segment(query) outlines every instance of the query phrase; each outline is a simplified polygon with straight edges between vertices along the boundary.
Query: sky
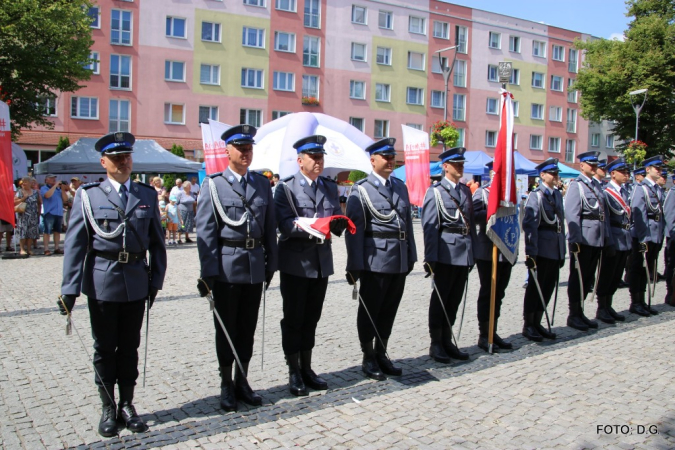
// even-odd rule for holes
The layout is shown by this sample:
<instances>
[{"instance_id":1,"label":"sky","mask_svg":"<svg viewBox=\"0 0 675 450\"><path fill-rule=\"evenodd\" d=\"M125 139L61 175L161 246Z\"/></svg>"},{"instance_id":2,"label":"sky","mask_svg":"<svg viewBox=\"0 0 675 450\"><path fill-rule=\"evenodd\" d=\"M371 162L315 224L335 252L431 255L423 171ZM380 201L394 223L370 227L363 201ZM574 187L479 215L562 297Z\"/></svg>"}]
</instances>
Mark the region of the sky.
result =
<instances>
[{"instance_id":1,"label":"sky","mask_svg":"<svg viewBox=\"0 0 675 450\"><path fill-rule=\"evenodd\" d=\"M511 16L592 35L596 37L611 39L616 38L623 40L623 32L631 18L624 16L627 9L624 0L448 0L447 2Z\"/></svg>"}]
</instances>

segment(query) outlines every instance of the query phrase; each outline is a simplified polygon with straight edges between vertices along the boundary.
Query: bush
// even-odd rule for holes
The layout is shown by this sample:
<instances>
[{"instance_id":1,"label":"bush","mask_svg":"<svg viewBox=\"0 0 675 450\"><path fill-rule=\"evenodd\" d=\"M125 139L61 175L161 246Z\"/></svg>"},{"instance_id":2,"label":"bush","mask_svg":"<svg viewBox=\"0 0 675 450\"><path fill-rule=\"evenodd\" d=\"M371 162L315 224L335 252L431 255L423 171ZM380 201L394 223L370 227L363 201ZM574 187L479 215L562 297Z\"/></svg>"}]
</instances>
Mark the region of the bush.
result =
<instances>
[{"instance_id":1,"label":"bush","mask_svg":"<svg viewBox=\"0 0 675 450\"><path fill-rule=\"evenodd\" d=\"M361 171L355 170L356 171L351 171L347 179L353 183L367 177L366 173Z\"/></svg>"}]
</instances>

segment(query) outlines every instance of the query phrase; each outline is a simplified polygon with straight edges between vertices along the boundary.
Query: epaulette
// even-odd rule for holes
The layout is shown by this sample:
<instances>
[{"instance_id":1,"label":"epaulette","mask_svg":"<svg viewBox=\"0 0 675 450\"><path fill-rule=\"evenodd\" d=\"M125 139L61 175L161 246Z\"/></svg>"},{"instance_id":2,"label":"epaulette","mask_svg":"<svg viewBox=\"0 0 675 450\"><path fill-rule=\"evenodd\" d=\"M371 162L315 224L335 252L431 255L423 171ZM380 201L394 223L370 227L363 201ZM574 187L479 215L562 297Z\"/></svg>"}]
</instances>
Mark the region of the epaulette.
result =
<instances>
[{"instance_id":1,"label":"epaulette","mask_svg":"<svg viewBox=\"0 0 675 450\"><path fill-rule=\"evenodd\" d=\"M282 181L285 183L291 181L294 177L295 176L291 176L287 177L281 180Z\"/></svg>"},{"instance_id":2,"label":"epaulette","mask_svg":"<svg viewBox=\"0 0 675 450\"><path fill-rule=\"evenodd\" d=\"M143 186L147 188L153 189L153 190L155 189L154 186L152 186L146 183L139 181L135 181L135 183L141 186Z\"/></svg>"},{"instance_id":3,"label":"epaulette","mask_svg":"<svg viewBox=\"0 0 675 450\"><path fill-rule=\"evenodd\" d=\"M319 177L325 182L330 182L336 184L338 182L330 178L322 176Z\"/></svg>"},{"instance_id":4,"label":"epaulette","mask_svg":"<svg viewBox=\"0 0 675 450\"><path fill-rule=\"evenodd\" d=\"M366 182L367 180L367 178L363 178L363 179L357 181L354 183L360 185Z\"/></svg>"},{"instance_id":5,"label":"epaulette","mask_svg":"<svg viewBox=\"0 0 675 450\"><path fill-rule=\"evenodd\" d=\"M100 182L94 182L86 184L79 186L83 189L87 189L98 186L102 183Z\"/></svg>"},{"instance_id":6,"label":"epaulette","mask_svg":"<svg viewBox=\"0 0 675 450\"><path fill-rule=\"evenodd\" d=\"M219 172L215 173L208 175L209 178L214 178L219 176L222 175L223 172Z\"/></svg>"},{"instance_id":7,"label":"epaulette","mask_svg":"<svg viewBox=\"0 0 675 450\"><path fill-rule=\"evenodd\" d=\"M436 187L441 186L442 182L440 181L436 182L431 186Z\"/></svg>"}]
</instances>

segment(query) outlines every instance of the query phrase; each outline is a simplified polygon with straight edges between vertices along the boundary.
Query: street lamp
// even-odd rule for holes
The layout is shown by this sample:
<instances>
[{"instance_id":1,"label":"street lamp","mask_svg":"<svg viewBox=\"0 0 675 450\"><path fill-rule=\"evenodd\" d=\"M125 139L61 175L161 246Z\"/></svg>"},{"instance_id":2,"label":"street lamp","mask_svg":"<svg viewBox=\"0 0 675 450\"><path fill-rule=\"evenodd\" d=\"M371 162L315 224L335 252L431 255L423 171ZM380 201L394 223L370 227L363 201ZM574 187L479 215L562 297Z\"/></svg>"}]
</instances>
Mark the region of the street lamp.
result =
<instances>
[{"instance_id":1,"label":"street lamp","mask_svg":"<svg viewBox=\"0 0 675 450\"><path fill-rule=\"evenodd\" d=\"M639 118L640 112L646 102L647 94L648 89L641 89L629 92L629 94L632 106L636 114L635 140L636 142L638 139L638 128ZM642 101L641 103L637 103L640 95L643 95Z\"/></svg>"},{"instance_id":2,"label":"street lamp","mask_svg":"<svg viewBox=\"0 0 675 450\"><path fill-rule=\"evenodd\" d=\"M444 121L447 121L447 112L448 94L448 90L449 78L451 74L454 67L457 54L458 44L453 46L449 47L438 50L433 53L438 53L439 65L440 65L445 84L444 99ZM455 51L452 64L449 67L444 61L440 53L454 49Z\"/></svg>"}]
</instances>

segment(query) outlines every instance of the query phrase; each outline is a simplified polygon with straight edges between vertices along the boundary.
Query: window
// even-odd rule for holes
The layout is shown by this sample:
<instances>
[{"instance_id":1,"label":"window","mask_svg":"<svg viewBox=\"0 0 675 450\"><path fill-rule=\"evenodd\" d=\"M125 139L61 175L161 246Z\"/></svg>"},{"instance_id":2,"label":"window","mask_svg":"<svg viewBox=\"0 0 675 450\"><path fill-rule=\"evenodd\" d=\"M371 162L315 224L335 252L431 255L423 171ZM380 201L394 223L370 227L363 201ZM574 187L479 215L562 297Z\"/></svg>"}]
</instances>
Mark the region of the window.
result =
<instances>
[{"instance_id":1,"label":"window","mask_svg":"<svg viewBox=\"0 0 675 450\"><path fill-rule=\"evenodd\" d=\"M218 65L201 64L200 69L200 84L220 85L220 66Z\"/></svg>"},{"instance_id":2,"label":"window","mask_svg":"<svg viewBox=\"0 0 675 450\"><path fill-rule=\"evenodd\" d=\"M457 128L458 133L459 131L459 136L456 142L456 145L462 147L466 146L465 145L465 129L461 128Z\"/></svg>"},{"instance_id":3,"label":"window","mask_svg":"<svg viewBox=\"0 0 675 450\"><path fill-rule=\"evenodd\" d=\"M424 70L425 64L425 54L423 53L414 52L408 51L408 69L419 70Z\"/></svg>"},{"instance_id":4,"label":"window","mask_svg":"<svg viewBox=\"0 0 675 450\"><path fill-rule=\"evenodd\" d=\"M599 133L593 133L591 136L591 146L594 147L598 147L600 146L600 142L601 134Z\"/></svg>"},{"instance_id":5,"label":"window","mask_svg":"<svg viewBox=\"0 0 675 450\"><path fill-rule=\"evenodd\" d=\"M127 100L121 100L111 99L109 102L109 128L108 132L130 132L130 102Z\"/></svg>"},{"instance_id":6,"label":"window","mask_svg":"<svg viewBox=\"0 0 675 450\"><path fill-rule=\"evenodd\" d=\"M286 11L291 12L295 12L296 10L296 0L276 0L275 4L275 8L278 10ZM273 114L274 116L274 112L273 110Z\"/></svg>"},{"instance_id":7,"label":"window","mask_svg":"<svg viewBox=\"0 0 675 450\"><path fill-rule=\"evenodd\" d=\"M465 109L466 99L465 95L461 94L453 94L453 115L452 113L453 120L460 121L465 121L465 114L466 110Z\"/></svg>"},{"instance_id":8,"label":"window","mask_svg":"<svg viewBox=\"0 0 675 450\"><path fill-rule=\"evenodd\" d=\"M89 64L85 65L85 69L87 69L92 70L92 74L100 74L99 60L100 56L99 52L91 52L90 55L90 60Z\"/></svg>"},{"instance_id":9,"label":"window","mask_svg":"<svg viewBox=\"0 0 675 450\"><path fill-rule=\"evenodd\" d=\"M275 120L289 114L291 114L291 112L287 111L272 111L272 120Z\"/></svg>"},{"instance_id":10,"label":"window","mask_svg":"<svg viewBox=\"0 0 675 450\"><path fill-rule=\"evenodd\" d=\"M552 45L552 59L558 61L564 62L565 58L565 50L564 46Z\"/></svg>"},{"instance_id":11,"label":"window","mask_svg":"<svg viewBox=\"0 0 675 450\"><path fill-rule=\"evenodd\" d=\"M575 49L570 48L569 50L569 54L568 71L572 73L577 73L578 67L577 63L577 59L578 51Z\"/></svg>"},{"instance_id":12,"label":"window","mask_svg":"<svg viewBox=\"0 0 675 450\"><path fill-rule=\"evenodd\" d=\"M433 37L438 38L445 39L449 39L449 23L445 22L434 21Z\"/></svg>"},{"instance_id":13,"label":"window","mask_svg":"<svg viewBox=\"0 0 675 450\"><path fill-rule=\"evenodd\" d=\"M181 104L165 103L164 106L164 123L168 124L181 125L185 125L185 105Z\"/></svg>"},{"instance_id":14,"label":"window","mask_svg":"<svg viewBox=\"0 0 675 450\"><path fill-rule=\"evenodd\" d=\"M165 80L170 81L181 82L185 82L185 63L177 61L170 61L166 60L165 63Z\"/></svg>"},{"instance_id":15,"label":"window","mask_svg":"<svg viewBox=\"0 0 675 450\"><path fill-rule=\"evenodd\" d=\"M382 102L390 102L390 96L391 88L389 84L383 84L377 83L375 89L375 100Z\"/></svg>"},{"instance_id":16,"label":"window","mask_svg":"<svg viewBox=\"0 0 675 450\"><path fill-rule=\"evenodd\" d=\"M364 132L365 119L361 118L351 117L349 119L350 126L351 125L358 129L359 131Z\"/></svg>"},{"instance_id":17,"label":"window","mask_svg":"<svg viewBox=\"0 0 675 450\"><path fill-rule=\"evenodd\" d=\"M577 92L575 87L574 89L574 84L575 80L572 78L568 78L568 86L567 101L572 103L576 103L577 101Z\"/></svg>"},{"instance_id":18,"label":"window","mask_svg":"<svg viewBox=\"0 0 675 450\"><path fill-rule=\"evenodd\" d=\"M407 87L406 103L414 105L423 105L424 94L424 90L421 88Z\"/></svg>"},{"instance_id":19,"label":"window","mask_svg":"<svg viewBox=\"0 0 675 450\"><path fill-rule=\"evenodd\" d=\"M219 23L202 22L202 28L201 37L202 41L216 42L220 42L221 38L220 31L221 27Z\"/></svg>"},{"instance_id":20,"label":"window","mask_svg":"<svg viewBox=\"0 0 675 450\"><path fill-rule=\"evenodd\" d=\"M553 91L563 92L563 77L552 75L551 78L551 84L550 89Z\"/></svg>"},{"instance_id":21,"label":"window","mask_svg":"<svg viewBox=\"0 0 675 450\"><path fill-rule=\"evenodd\" d=\"M199 106L199 123L208 123L209 119L216 121L218 120L218 106Z\"/></svg>"},{"instance_id":22,"label":"window","mask_svg":"<svg viewBox=\"0 0 675 450\"><path fill-rule=\"evenodd\" d=\"M566 129L568 133L576 133L576 125L577 113L576 109L569 109L568 107L567 112L567 125Z\"/></svg>"},{"instance_id":23,"label":"window","mask_svg":"<svg viewBox=\"0 0 675 450\"><path fill-rule=\"evenodd\" d=\"M75 96L71 98L71 117L81 119L98 119L98 99L94 97L75 97Z\"/></svg>"},{"instance_id":24,"label":"window","mask_svg":"<svg viewBox=\"0 0 675 450\"><path fill-rule=\"evenodd\" d=\"M551 106L549 110L549 120L553 122L562 122L562 107L556 106Z\"/></svg>"},{"instance_id":25,"label":"window","mask_svg":"<svg viewBox=\"0 0 675 450\"><path fill-rule=\"evenodd\" d=\"M556 153L560 153L560 146L561 138L557 137L549 137L549 141L548 150L550 152Z\"/></svg>"},{"instance_id":26,"label":"window","mask_svg":"<svg viewBox=\"0 0 675 450\"><path fill-rule=\"evenodd\" d=\"M509 84L516 85L520 85L520 69L517 69L513 68L510 75Z\"/></svg>"},{"instance_id":27,"label":"window","mask_svg":"<svg viewBox=\"0 0 675 450\"><path fill-rule=\"evenodd\" d=\"M241 86L245 88L263 89L263 70L259 69L246 68L242 68L241 73Z\"/></svg>"},{"instance_id":28,"label":"window","mask_svg":"<svg viewBox=\"0 0 675 450\"><path fill-rule=\"evenodd\" d=\"M502 48L501 47L501 34L499 33L494 32L490 31L489 34L489 39L488 44L489 48L498 49Z\"/></svg>"},{"instance_id":29,"label":"window","mask_svg":"<svg viewBox=\"0 0 675 450\"><path fill-rule=\"evenodd\" d=\"M166 19L166 36L169 37L182 38L186 38L186 19L167 16Z\"/></svg>"},{"instance_id":30,"label":"window","mask_svg":"<svg viewBox=\"0 0 675 450\"><path fill-rule=\"evenodd\" d=\"M351 17L352 23L367 25L367 8L360 6L352 5L352 13Z\"/></svg>"},{"instance_id":31,"label":"window","mask_svg":"<svg viewBox=\"0 0 675 450\"><path fill-rule=\"evenodd\" d=\"M409 16L409 32L417 34L426 34L426 28L425 19L420 17Z\"/></svg>"},{"instance_id":32,"label":"window","mask_svg":"<svg viewBox=\"0 0 675 450\"><path fill-rule=\"evenodd\" d=\"M406 122L406 126L419 130L422 130L422 126L421 124L407 123Z\"/></svg>"},{"instance_id":33,"label":"window","mask_svg":"<svg viewBox=\"0 0 675 450\"><path fill-rule=\"evenodd\" d=\"M538 150L542 150L542 136L540 135L530 135L530 149Z\"/></svg>"},{"instance_id":34,"label":"window","mask_svg":"<svg viewBox=\"0 0 675 450\"><path fill-rule=\"evenodd\" d=\"M488 81L497 82L498 82L499 78L498 71L498 66L494 65L488 65L487 76Z\"/></svg>"},{"instance_id":35,"label":"window","mask_svg":"<svg viewBox=\"0 0 675 450\"><path fill-rule=\"evenodd\" d=\"M388 137L389 133L389 120L384 120L376 119L374 122L374 138L381 138Z\"/></svg>"},{"instance_id":36,"label":"window","mask_svg":"<svg viewBox=\"0 0 675 450\"><path fill-rule=\"evenodd\" d=\"M320 0L305 0L304 15L304 26L312 28L320 28Z\"/></svg>"},{"instance_id":37,"label":"window","mask_svg":"<svg viewBox=\"0 0 675 450\"><path fill-rule=\"evenodd\" d=\"M100 29L100 7L98 6L92 6L88 8L87 16L90 17L91 21L90 28Z\"/></svg>"},{"instance_id":38,"label":"window","mask_svg":"<svg viewBox=\"0 0 675 450\"><path fill-rule=\"evenodd\" d=\"M305 35L303 43L303 65L309 67L319 67L319 56L320 42L318 37L309 36Z\"/></svg>"},{"instance_id":39,"label":"window","mask_svg":"<svg viewBox=\"0 0 675 450\"><path fill-rule=\"evenodd\" d=\"M110 56L110 88L117 89L124 89L129 90L131 81L131 56L125 55L113 55Z\"/></svg>"},{"instance_id":40,"label":"window","mask_svg":"<svg viewBox=\"0 0 675 450\"><path fill-rule=\"evenodd\" d=\"M352 43L351 46L351 59L357 61L361 61L365 62L366 60L366 44Z\"/></svg>"},{"instance_id":41,"label":"window","mask_svg":"<svg viewBox=\"0 0 675 450\"><path fill-rule=\"evenodd\" d=\"M393 29L393 13L389 11L384 11L380 10L378 14L378 24L379 28L388 29Z\"/></svg>"},{"instance_id":42,"label":"window","mask_svg":"<svg viewBox=\"0 0 675 450\"><path fill-rule=\"evenodd\" d=\"M521 52L521 40L519 36L510 36L509 39L509 50L510 52L519 53Z\"/></svg>"},{"instance_id":43,"label":"window","mask_svg":"<svg viewBox=\"0 0 675 450\"><path fill-rule=\"evenodd\" d=\"M512 103L513 113L514 117L519 117L519 101L512 101Z\"/></svg>"},{"instance_id":44,"label":"window","mask_svg":"<svg viewBox=\"0 0 675 450\"><path fill-rule=\"evenodd\" d=\"M487 98L487 103L486 110L487 114L498 114L498 106L499 102L497 98Z\"/></svg>"},{"instance_id":45,"label":"window","mask_svg":"<svg viewBox=\"0 0 675 450\"><path fill-rule=\"evenodd\" d=\"M533 46L532 55L536 57L546 58L546 43L541 41L535 41L537 40L533 41Z\"/></svg>"},{"instance_id":46,"label":"window","mask_svg":"<svg viewBox=\"0 0 675 450\"><path fill-rule=\"evenodd\" d=\"M544 74L542 73L536 72L532 72L532 87L544 89L545 88L544 81Z\"/></svg>"},{"instance_id":47,"label":"window","mask_svg":"<svg viewBox=\"0 0 675 450\"><path fill-rule=\"evenodd\" d=\"M294 80L294 73L290 72L279 72L275 71L273 74L273 89L281 91L295 91Z\"/></svg>"},{"instance_id":48,"label":"window","mask_svg":"<svg viewBox=\"0 0 675 450\"><path fill-rule=\"evenodd\" d=\"M245 124L251 125L257 128L263 124L261 119L262 115L262 110L246 109L240 109L240 123Z\"/></svg>"},{"instance_id":49,"label":"window","mask_svg":"<svg viewBox=\"0 0 675 450\"><path fill-rule=\"evenodd\" d=\"M534 119L543 120L543 113L544 105L540 104L536 104L534 103L532 104L531 105L531 118Z\"/></svg>"},{"instance_id":50,"label":"window","mask_svg":"<svg viewBox=\"0 0 675 450\"><path fill-rule=\"evenodd\" d=\"M243 27L242 38L242 45L250 47L263 48L265 47L264 39L265 31L264 29L260 29L245 27Z\"/></svg>"},{"instance_id":51,"label":"window","mask_svg":"<svg viewBox=\"0 0 675 450\"><path fill-rule=\"evenodd\" d=\"M573 140L566 140L566 145L565 162L572 163L574 162L575 158L575 141Z\"/></svg>"},{"instance_id":52,"label":"window","mask_svg":"<svg viewBox=\"0 0 675 450\"><path fill-rule=\"evenodd\" d=\"M319 77L312 75L303 75L302 94L303 97L313 97L317 99L319 98Z\"/></svg>"},{"instance_id":53,"label":"window","mask_svg":"<svg viewBox=\"0 0 675 450\"><path fill-rule=\"evenodd\" d=\"M387 65L391 65L391 58L392 50L391 48L377 47L376 58L376 59L377 64Z\"/></svg>"},{"instance_id":54,"label":"window","mask_svg":"<svg viewBox=\"0 0 675 450\"><path fill-rule=\"evenodd\" d=\"M458 45L457 52L460 53L466 54L468 49L468 31L467 27L460 26L456 26L455 29L456 33L455 34L455 44Z\"/></svg>"},{"instance_id":55,"label":"window","mask_svg":"<svg viewBox=\"0 0 675 450\"><path fill-rule=\"evenodd\" d=\"M265 7L265 0L244 0L244 4L252 6Z\"/></svg>"},{"instance_id":56,"label":"window","mask_svg":"<svg viewBox=\"0 0 675 450\"><path fill-rule=\"evenodd\" d=\"M277 51L290 52L295 53L296 49L296 38L294 33L279 32L275 32L275 44L274 49Z\"/></svg>"},{"instance_id":57,"label":"window","mask_svg":"<svg viewBox=\"0 0 675 450\"><path fill-rule=\"evenodd\" d=\"M448 62L446 57L441 57L439 63L439 59L435 54L432 58L432 65L431 69L432 73L437 73L441 74L442 72L442 67L446 67L448 66Z\"/></svg>"},{"instance_id":58,"label":"window","mask_svg":"<svg viewBox=\"0 0 675 450\"><path fill-rule=\"evenodd\" d=\"M487 130L485 136L485 146L488 147L496 147L497 139L497 132L495 131Z\"/></svg>"},{"instance_id":59,"label":"window","mask_svg":"<svg viewBox=\"0 0 675 450\"><path fill-rule=\"evenodd\" d=\"M360 81L350 80L350 98L356 99L360 99L365 100L365 81Z\"/></svg>"},{"instance_id":60,"label":"window","mask_svg":"<svg viewBox=\"0 0 675 450\"><path fill-rule=\"evenodd\" d=\"M455 65L453 79L453 85L457 87L466 87L466 61L462 60L456 60Z\"/></svg>"},{"instance_id":61,"label":"window","mask_svg":"<svg viewBox=\"0 0 675 450\"><path fill-rule=\"evenodd\" d=\"M47 97L41 97L39 101L36 105L36 108L41 112L43 116L48 116L55 117L57 116L56 105L56 97L51 96Z\"/></svg>"},{"instance_id":62,"label":"window","mask_svg":"<svg viewBox=\"0 0 675 450\"><path fill-rule=\"evenodd\" d=\"M117 10L113 9L111 12L111 44L126 45L131 45L132 11Z\"/></svg>"}]
</instances>

